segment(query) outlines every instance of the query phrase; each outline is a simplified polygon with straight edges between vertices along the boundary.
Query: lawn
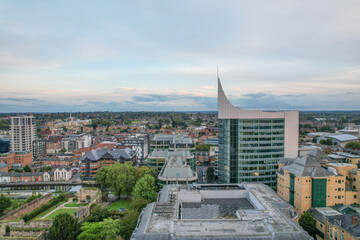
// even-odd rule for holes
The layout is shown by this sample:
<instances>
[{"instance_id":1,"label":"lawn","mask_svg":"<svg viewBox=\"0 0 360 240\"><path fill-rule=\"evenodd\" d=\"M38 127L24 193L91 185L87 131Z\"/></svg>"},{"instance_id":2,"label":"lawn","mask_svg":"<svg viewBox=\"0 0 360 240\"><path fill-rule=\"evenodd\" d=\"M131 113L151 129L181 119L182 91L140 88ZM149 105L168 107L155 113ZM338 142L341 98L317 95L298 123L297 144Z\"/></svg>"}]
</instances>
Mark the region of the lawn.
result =
<instances>
[{"instance_id":1,"label":"lawn","mask_svg":"<svg viewBox=\"0 0 360 240\"><path fill-rule=\"evenodd\" d=\"M59 206L65 203L67 201L62 201L58 203L45 211L41 213L34 218L32 219L38 219L44 216L55 209Z\"/></svg>"},{"instance_id":2,"label":"lawn","mask_svg":"<svg viewBox=\"0 0 360 240\"><path fill-rule=\"evenodd\" d=\"M88 204L86 203L82 203L78 204L77 202L72 202L65 204L65 207L78 207L85 206Z\"/></svg>"},{"instance_id":3,"label":"lawn","mask_svg":"<svg viewBox=\"0 0 360 240\"><path fill-rule=\"evenodd\" d=\"M46 219L54 219L58 214L63 213L67 213L71 215L73 215L77 209L74 208L70 209L69 209L64 208L60 209L54 212L45 218Z\"/></svg>"},{"instance_id":4,"label":"lawn","mask_svg":"<svg viewBox=\"0 0 360 240\"><path fill-rule=\"evenodd\" d=\"M132 200L130 199L121 199L109 205L108 208L110 210L117 210L121 207L122 208L128 209L130 204Z\"/></svg>"}]
</instances>

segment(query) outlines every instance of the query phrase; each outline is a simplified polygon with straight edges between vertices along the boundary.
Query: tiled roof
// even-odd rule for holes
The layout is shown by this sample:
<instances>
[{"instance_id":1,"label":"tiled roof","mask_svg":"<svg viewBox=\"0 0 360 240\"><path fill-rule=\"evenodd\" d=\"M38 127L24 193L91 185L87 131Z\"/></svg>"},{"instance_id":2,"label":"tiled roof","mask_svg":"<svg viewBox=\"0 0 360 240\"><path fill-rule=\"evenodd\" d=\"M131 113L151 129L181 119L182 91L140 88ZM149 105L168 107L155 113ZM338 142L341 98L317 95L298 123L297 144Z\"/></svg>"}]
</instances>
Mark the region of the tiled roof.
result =
<instances>
[{"instance_id":1,"label":"tiled roof","mask_svg":"<svg viewBox=\"0 0 360 240\"><path fill-rule=\"evenodd\" d=\"M88 159L93 161L97 161L101 158L106 154L110 154L112 158L117 159L121 158L121 157L125 159L130 159L136 154L134 150L128 148L126 149L97 149L93 150L90 152L86 153L84 159Z\"/></svg>"}]
</instances>

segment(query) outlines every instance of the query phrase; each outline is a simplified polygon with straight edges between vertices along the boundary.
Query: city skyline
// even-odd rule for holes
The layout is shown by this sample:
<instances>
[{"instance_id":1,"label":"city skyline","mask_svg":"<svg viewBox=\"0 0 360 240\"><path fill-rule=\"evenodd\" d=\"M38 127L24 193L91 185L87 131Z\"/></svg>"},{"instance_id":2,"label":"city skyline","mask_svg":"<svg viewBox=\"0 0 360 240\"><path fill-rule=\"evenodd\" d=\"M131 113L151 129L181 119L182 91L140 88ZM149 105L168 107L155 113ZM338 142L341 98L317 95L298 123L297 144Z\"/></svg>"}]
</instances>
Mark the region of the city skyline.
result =
<instances>
[{"instance_id":1,"label":"city skyline","mask_svg":"<svg viewBox=\"0 0 360 240\"><path fill-rule=\"evenodd\" d=\"M138 1L124 2L110 1L105 3L77 1L54 2L0 1L0 112L131 111L216 111L216 66L220 65L220 78L232 104L245 109L280 110L359 110L360 91L360 32L358 28L360 5L357 1L339 2L315 1L310 4L296 1L274 1L267 3L256 1L200 1L195 3L159 1L152 3Z\"/></svg>"}]
</instances>

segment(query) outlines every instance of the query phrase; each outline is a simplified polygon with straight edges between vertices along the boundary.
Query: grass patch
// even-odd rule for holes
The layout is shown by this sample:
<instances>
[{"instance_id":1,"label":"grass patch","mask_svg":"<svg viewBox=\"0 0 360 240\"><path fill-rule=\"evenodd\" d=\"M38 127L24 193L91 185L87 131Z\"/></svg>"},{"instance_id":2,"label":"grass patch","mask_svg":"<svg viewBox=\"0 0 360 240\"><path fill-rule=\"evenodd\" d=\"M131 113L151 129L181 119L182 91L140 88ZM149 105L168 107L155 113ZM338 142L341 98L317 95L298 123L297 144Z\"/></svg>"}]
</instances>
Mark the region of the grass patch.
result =
<instances>
[{"instance_id":1,"label":"grass patch","mask_svg":"<svg viewBox=\"0 0 360 240\"><path fill-rule=\"evenodd\" d=\"M108 208L110 210L117 210L121 207L127 209L128 209L132 200L130 199L121 199L109 205Z\"/></svg>"},{"instance_id":2,"label":"grass patch","mask_svg":"<svg viewBox=\"0 0 360 240\"><path fill-rule=\"evenodd\" d=\"M34 218L32 219L37 219L42 217L44 216L55 209L59 206L65 203L66 203L66 201L62 201L58 203L45 211L41 213Z\"/></svg>"},{"instance_id":3,"label":"grass patch","mask_svg":"<svg viewBox=\"0 0 360 240\"><path fill-rule=\"evenodd\" d=\"M78 204L77 202L72 202L65 204L65 207L78 207L85 206L88 204L86 203L82 203Z\"/></svg>"},{"instance_id":4,"label":"grass patch","mask_svg":"<svg viewBox=\"0 0 360 240\"><path fill-rule=\"evenodd\" d=\"M76 202L71 202L66 204L63 206L68 207L82 207L87 205L89 203L79 203L79 204Z\"/></svg>"},{"instance_id":5,"label":"grass patch","mask_svg":"<svg viewBox=\"0 0 360 240\"><path fill-rule=\"evenodd\" d=\"M75 215L74 214L77 209L69 209L64 208L60 209L54 212L45 218L46 219L53 219L58 215L61 213L67 213L71 215Z\"/></svg>"}]
</instances>

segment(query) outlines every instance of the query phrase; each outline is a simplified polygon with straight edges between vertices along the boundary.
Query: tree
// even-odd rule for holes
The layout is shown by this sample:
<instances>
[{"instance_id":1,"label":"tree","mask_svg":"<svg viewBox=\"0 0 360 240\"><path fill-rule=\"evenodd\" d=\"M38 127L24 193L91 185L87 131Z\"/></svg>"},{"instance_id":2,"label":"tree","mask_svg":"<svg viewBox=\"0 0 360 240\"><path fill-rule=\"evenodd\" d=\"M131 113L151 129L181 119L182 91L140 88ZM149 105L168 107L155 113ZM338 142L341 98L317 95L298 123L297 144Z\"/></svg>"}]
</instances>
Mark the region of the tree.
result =
<instances>
[{"instance_id":1,"label":"tree","mask_svg":"<svg viewBox=\"0 0 360 240\"><path fill-rule=\"evenodd\" d=\"M356 141L352 142L350 142L345 145L345 148L349 148L355 150L360 150L360 142Z\"/></svg>"},{"instance_id":2,"label":"tree","mask_svg":"<svg viewBox=\"0 0 360 240\"><path fill-rule=\"evenodd\" d=\"M106 191L106 189L110 187L110 185L108 177L110 172L110 167L112 166L107 166L103 165L105 166L101 166L99 170L97 172L95 176L96 182L100 183L101 191Z\"/></svg>"},{"instance_id":3,"label":"tree","mask_svg":"<svg viewBox=\"0 0 360 240\"><path fill-rule=\"evenodd\" d=\"M196 145L195 147L197 151L209 151L210 149L210 144L206 144L202 143L203 144Z\"/></svg>"},{"instance_id":4,"label":"tree","mask_svg":"<svg viewBox=\"0 0 360 240\"><path fill-rule=\"evenodd\" d=\"M25 172L31 172L32 171L30 167L27 165L23 168L24 173Z\"/></svg>"},{"instance_id":5,"label":"tree","mask_svg":"<svg viewBox=\"0 0 360 240\"><path fill-rule=\"evenodd\" d=\"M64 149L63 147L62 149L58 151L61 153L65 153L66 151L65 147Z\"/></svg>"},{"instance_id":6,"label":"tree","mask_svg":"<svg viewBox=\"0 0 360 240\"><path fill-rule=\"evenodd\" d=\"M12 205L11 200L11 199L7 197L3 194L1 194L0 197L0 216L2 216L4 211L9 207Z\"/></svg>"},{"instance_id":7,"label":"tree","mask_svg":"<svg viewBox=\"0 0 360 240\"><path fill-rule=\"evenodd\" d=\"M305 212L300 218L299 221L299 225L311 236L315 239L316 239L316 222L314 218L313 218L309 212Z\"/></svg>"},{"instance_id":8,"label":"tree","mask_svg":"<svg viewBox=\"0 0 360 240\"><path fill-rule=\"evenodd\" d=\"M134 200L130 203L130 209L138 212L141 212L144 207L149 203L147 200L140 198L138 198Z\"/></svg>"},{"instance_id":9,"label":"tree","mask_svg":"<svg viewBox=\"0 0 360 240\"><path fill-rule=\"evenodd\" d=\"M155 181L155 178L148 174L146 174L137 182L132 193L133 199L142 198L150 202L155 201L157 196L157 189Z\"/></svg>"},{"instance_id":10,"label":"tree","mask_svg":"<svg viewBox=\"0 0 360 240\"><path fill-rule=\"evenodd\" d=\"M80 235L78 236L78 240L99 240L97 239L111 240L115 239L120 233L120 220L114 220L110 218L107 218L100 222L86 222L82 225L81 229L82 231Z\"/></svg>"},{"instance_id":11,"label":"tree","mask_svg":"<svg viewBox=\"0 0 360 240\"><path fill-rule=\"evenodd\" d=\"M211 183L215 180L215 171L214 167L208 167L207 170L206 174L207 178L207 180L210 184Z\"/></svg>"},{"instance_id":12,"label":"tree","mask_svg":"<svg viewBox=\"0 0 360 240\"><path fill-rule=\"evenodd\" d=\"M152 168L145 166L141 166L136 169L137 175L137 180L141 179L144 175L148 174L152 176L156 179L158 176L158 170L156 168Z\"/></svg>"},{"instance_id":13,"label":"tree","mask_svg":"<svg viewBox=\"0 0 360 240\"><path fill-rule=\"evenodd\" d=\"M106 167L101 167L95 177L97 182L100 182L102 190L107 190L105 189L110 188L115 195L120 198L122 194L127 195L131 194L135 185L137 178L137 174L134 165L133 167L131 161L123 164L116 164Z\"/></svg>"},{"instance_id":14,"label":"tree","mask_svg":"<svg viewBox=\"0 0 360 240\"><path fill-rule=\"evenodd\" d=\"M102 219L109 218L111 215L108 209L104 208L103 208L99 205L95 205L91 207L90 212L90 216L85 220L88 222L99 222L104 220Z\"/></svg>"},{"instance_id":15,"label":"tree","mask_svg":"<svg viewBox=\"0 0 360 240\"><path fill-rule=\"evenodd\" d=\"M327 139L322 139L318 142L321 144L326 145L333 145L333 143L331 139L329 138Z\"/></svg>"},{"instance_id":16,"label":"tree","mask_svg":"<svg viewBox=\"0 0 360 240\"><path fill-rule=\"evenodd\" d=\"M134 229L135 229L139 215L139 212L133 210L129 210L131 211L128 211L123 219L120 224L120 233L121 237L125 238L126 240L130 239L131 236Z\"/></svg>"},{"instance_id":17,"label":"tree","mask_svg":"<svg viewBox=\"0 0 360 240\"><path fill-rule=\"evenodd\" d=\"M47 239L52 240L76 240L81 231L80 229L80 225L77 220L74 217L67 213L60 213L60 214L56 216L51 227L49 229L48 236L47 234Z\"/></svg>"},{"instance_id":18,"label":"tree","mask_svg":"<svg viewBox=\"0 0 360 240\"><path fill-rule=\"evenodd\" d=\"M53 169L49 166L44 166L43 169L42 167L40 171L43 172L51 171Z\"/></svg>"}]
</instances>

